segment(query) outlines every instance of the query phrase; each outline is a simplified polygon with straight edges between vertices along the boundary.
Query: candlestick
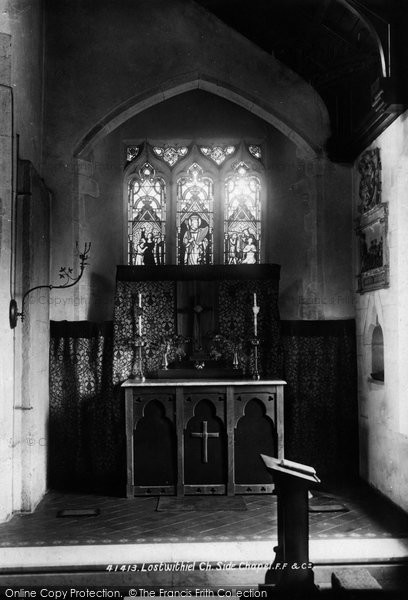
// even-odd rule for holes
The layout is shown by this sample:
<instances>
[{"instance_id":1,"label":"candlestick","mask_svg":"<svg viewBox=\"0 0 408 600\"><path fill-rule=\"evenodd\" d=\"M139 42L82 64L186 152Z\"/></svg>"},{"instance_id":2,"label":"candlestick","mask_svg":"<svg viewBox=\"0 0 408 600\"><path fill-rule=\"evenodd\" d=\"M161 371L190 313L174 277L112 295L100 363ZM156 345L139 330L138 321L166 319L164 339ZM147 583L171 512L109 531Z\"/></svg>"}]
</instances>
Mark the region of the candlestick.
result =
<instances>
[{"instance_id":1,"label":"candlestick","mask_svg":"<svg viewBox=\"0 0 408 600\"><path fill-rule=\"evenodd\" d=\"M143 356L142 352L144 344L143 340L138 340L134 346L134 355L132 371L130 378L139 381L144 382L145 378L143 370Z\"/></svg>"},{"instance_id":2,"label":"candlestick","mask_svg":"<svg viewBox=\"0 0 408 600\"><path fill-rule=\"evenodd\" d=\"M253 359L253 366L252 379L256 380L260 380L260 375L258 369L258 353L259 339L255 336L251 341L254 350Z\"/></svg>"},{"instance_id":3,"label":"candlestick","mask_svg":"<svg viewBox=\"0 0 408 600\"><path fill-rule=\"evenodd\" d=\"M257 296L255 292L254 294L254 304L252 308L252 309L254 316L254 336L257 337L257 316L259 312L260 309L258 305L257 304Z\"/></svg>"},{"instance_id":4,"label":"candlestick","mask_svg":"<svg viewBox=\"0 0 408 600\"><path fill-rule=\"evenodd\" d=\"M139 314L138 321L138 331L140 338L142 335L142 318L141 314ZM139 308L142 308L142 295L143 294L139 293L138 298L138 302Z\"/></svg>"}]
</instances>

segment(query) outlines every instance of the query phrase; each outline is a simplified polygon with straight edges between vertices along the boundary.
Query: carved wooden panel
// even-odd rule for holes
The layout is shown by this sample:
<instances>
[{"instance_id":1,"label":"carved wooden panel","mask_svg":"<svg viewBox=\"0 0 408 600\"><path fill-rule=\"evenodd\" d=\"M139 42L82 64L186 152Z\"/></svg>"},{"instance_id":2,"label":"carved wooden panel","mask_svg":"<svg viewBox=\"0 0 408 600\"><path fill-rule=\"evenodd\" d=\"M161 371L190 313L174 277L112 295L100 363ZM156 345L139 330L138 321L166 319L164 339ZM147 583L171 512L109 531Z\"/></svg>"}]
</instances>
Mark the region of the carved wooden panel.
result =
<instances>
[{"instance_id":1,"label":"carved wooden panel","mask_svg":"<svg viewBox=\"0 0 408 600\"><path fill-rule=\"evenodd\" d=\"M246 391L240 392L235 394L234 415L234 427L236 428L239 420L244 416L247 403L255 398L260 400L265 408L266 414L274 424L276 421L276 394L262 389L257 390Z\"/></svg>"},{"instance_id":2,"label":"carved wooden panel","mask_svg":"<svg viewBox=\"0 0 408 600\"><path fill-rule=\"evenodd\" d=\"M124 383L126 391L126 429L127 449L128 497L138 494L146 495L163 494L200 494L271 493L273 486L270 476L260 461L260 454L283 456L284 445L283 430L283 383L252 382L246 385L239 383L212 383L202 386L195 384L156 386L130 383Z\"/></svg>"},{"instance_id":3,"label":"carved wooden panel","mask_svg":"<svg viewBox=\"0 0 408 600\"><path fill-rule=\"evenodd\" d=\"M134 404L133 409L134 418L133 422L135 430L140 419L144 417L146 406L152 401L158 401L163 407L167 419L173 423L175 423L175 395L171 393L162 393L152 393L140 395L135 395L133 401Z\"/></svg>"},{"instance_id":4,"label":"carved wooden panel","mask_svg":"<svg viewBox=\"0 0 408 600\"><path fill-rule=\"evenodd\" d=\"M168 419L165 406L169 405L174 406L174 402L161 402L157 398L144 401L143 415L136 423L133 448L134 454L134 482L146 486L158 485L162 486L175 485L177 476L177 455L176 434L173 415L173 419Z\"/></svg>"},{"instance_id":5,"label":"carved wooden panel","mask_svg":"<svg viewBox=\"0 0 408 600\"><path fill-rule=\"evenodd\" d=\"M196 401L194 415L185 426L184 441L185 462L184 467L186 485L202 485L227 484L227 450L225 420L218 417L216 406L221 403L215 404L207 399Z\"/></svg>"},{"instance_id":6,"label":"carved wooden panel","mask_svg":"<svg viewBox=\"0 0 408 600\"><path fill-rule=\"evenodd\" d=\"M267 413L268 401L265 396L261 401L254 390L251 395L247 394L247 402L241 402L241 406L245 405L243 414L236 425L234 438L235 472L235 481L237 485L272 484L272 478L265 468L260 454L276 456L277 444L277 437L273 419Z\"/></svg>"},{"instance_id":7,"label":"carved wooden panel","mask_svg":"<svg viewBox=\"0 0 408 600\"><path fill-rule=\"evenodd\" d=\"M224 394L217 392L206 392L199 389L197 390L186 391L184 403L184 428L186 428L190 419L194 417L197 404L203 400L208 400L214 407L217 416L225 425L225 407L226 407Z\"/></svg>"}]
</instances>

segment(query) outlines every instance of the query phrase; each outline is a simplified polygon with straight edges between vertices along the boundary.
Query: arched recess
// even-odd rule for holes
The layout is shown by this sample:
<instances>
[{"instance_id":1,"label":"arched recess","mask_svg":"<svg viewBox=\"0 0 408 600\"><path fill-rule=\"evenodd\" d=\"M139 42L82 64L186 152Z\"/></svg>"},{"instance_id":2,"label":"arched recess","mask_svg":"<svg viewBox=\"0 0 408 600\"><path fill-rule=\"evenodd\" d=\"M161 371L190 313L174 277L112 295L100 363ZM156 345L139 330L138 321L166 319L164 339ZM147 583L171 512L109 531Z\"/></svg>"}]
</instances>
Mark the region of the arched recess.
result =
<instances>
[{"instance_id":1,"label":"arched recess","mask_svg":"<svg viewBox=\"0 0 408 600\"><path fill-rule=\"evenodd\" d=\"M168 411L165 398L158 399L148 398L139 412L140 417L135 425L136 434L134 440L134 481L141 486L164 486L175 485L177 476L176 437L174 422L174 413Z\"/></svg>"},{"instance_id":2,"label":"arched recess","mask_svg":"<svg viewBox=\"0 0 408 600\"><path fill-rule=\"evenodd\" d=\"M277 435L275 423L264 403L256 397L248 398L242 404L242 412L236 422L235 433L235 481L239 485L269 484L273 482L271 475L267 472L261 458L261 454L277 456Z\"/></svg>"},{"instance_id":3,"label":"arched recess","mask_svg":"<svg viewBox=\"0 0 408 600\"><path fill-rule=\"evenodd\" d=\"M371 377L376 380L384 381L385 372L384 369L384 342L383 331L381 325L377 324L374 328L372 336L372 344L371 348L372 354L372 370Z\"/></svg>"},{"instance_id":4,"label":"arched recess","mask_svg":"<svg viewBox=\"0 0 408 600\"><path fill-rule=\"evenodd\" d=\"M184 468L185 482L187 486L198 486L195 492L200 494L201 486L212 485L215 493L217 486L225 486L227 478L227 441L225 423L225 407L223 402L219 402L216 394L204 393L202 398L196 397L190 402L188 398L185 406L184 429Z\"/></svg>"},{"instance_id":5,"label":"arched recess","mask_svg":"<svg viewBox=\"0 0 408 600\"><path fill-rule=\"evenodd\" d=\"M228 84L198 75L194 75L183 82L171 80L159 89L153 89L140 95L131 97L125 102L113 109L93 126L84 136L75 147L74 154L75 158L86 158L96 143L132 117L168 99L193 90L203 90L228 100L247 110L272 125L296 145L300 154L306 158L312 159L322 154L322 147L311 139L291 122L290 118L284 114L277 114L276 110L270 109L265 101L252 95L245 90L232 86Z\"/></svg>"},{"instance_id":6,"label":"arched recess","mask_svg":"<svg viewBox=\"0 0 408 600\"><path fill-rule=\"evenodd\" d=\"M384 382L384 344L383 325L384 321L382 305L378 294L374 294L370 296L367 307L363 335L363 352L364 376L369 378L377 382Z\"/></svg>"}]
</instances>

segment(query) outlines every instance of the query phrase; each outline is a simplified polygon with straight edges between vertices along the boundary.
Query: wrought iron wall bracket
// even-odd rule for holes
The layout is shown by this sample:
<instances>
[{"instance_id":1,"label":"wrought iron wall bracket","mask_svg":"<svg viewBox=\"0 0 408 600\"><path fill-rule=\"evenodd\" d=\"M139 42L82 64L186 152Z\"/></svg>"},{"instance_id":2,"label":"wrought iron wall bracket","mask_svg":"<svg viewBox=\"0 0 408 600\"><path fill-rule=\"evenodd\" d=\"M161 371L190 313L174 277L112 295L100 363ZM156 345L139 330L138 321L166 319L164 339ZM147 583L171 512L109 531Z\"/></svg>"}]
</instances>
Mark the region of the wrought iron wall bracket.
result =
<instances>
[{"instance_id":1,"label":"wrought iron wall bracket","mask_svg":"<svg viewBox=\"0 0 408 600\"><path fill-rule=\"evenodd\" d=\"M25 313L25 301L29 294L36 290L46 288L50 290L55 289L66 289L75 286L81 279L88 259L91 246L90 242L85 243L83 252L79 252L78 241L76 244L76 250L80 261L79 270L79 274L76 278L72 276L73 270L72 268L61 267L59 273L59 277L65 281L60 285L50 285L52 284L35 286L24 293L22 300L21 311L18 310L18 306L15 299L11 299L9 306L9 320L10 328L13 329L16 327L19 316L23 322Z\"/></svg>"}]
</instances>

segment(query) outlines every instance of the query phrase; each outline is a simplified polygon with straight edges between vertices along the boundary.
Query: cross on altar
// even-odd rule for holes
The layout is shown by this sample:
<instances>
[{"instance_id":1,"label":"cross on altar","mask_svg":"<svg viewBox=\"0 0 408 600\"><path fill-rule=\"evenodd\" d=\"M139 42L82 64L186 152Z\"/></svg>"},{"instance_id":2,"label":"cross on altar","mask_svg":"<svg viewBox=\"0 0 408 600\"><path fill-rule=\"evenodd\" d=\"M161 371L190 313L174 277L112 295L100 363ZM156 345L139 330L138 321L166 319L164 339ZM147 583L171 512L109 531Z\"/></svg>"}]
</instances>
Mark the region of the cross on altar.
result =
<instances>
[{"instance_id":1,"label":"cross on altar","mask_svg":"<svg viewBox=\"0 0 408 600\"><path fill-rule=\"evenodd\" d=\"M182 333L192 340L192 353L203 352L203 336L202 317L204 312L213 311L213 307L209 306L204 306L199 303L193 303L192 306L185 308L178 308L177 313L181 315L184 314L188 315L189 321L188 330Z\"/></svg>"},{"instance_id":2,"label":"cross on altar","mask_svg":"<svg viewBox=\"0 0 408 600\"><path fill-rule=\"evenodd\" d=\"M191 433L191 437L195 437L202 438L203 459L203 463L208 463L208 438L218 438L220 433L209 433L207 427L208 425L207 421L202 421L202 433L194 432Z\"/></svg>"}]
</instances>

